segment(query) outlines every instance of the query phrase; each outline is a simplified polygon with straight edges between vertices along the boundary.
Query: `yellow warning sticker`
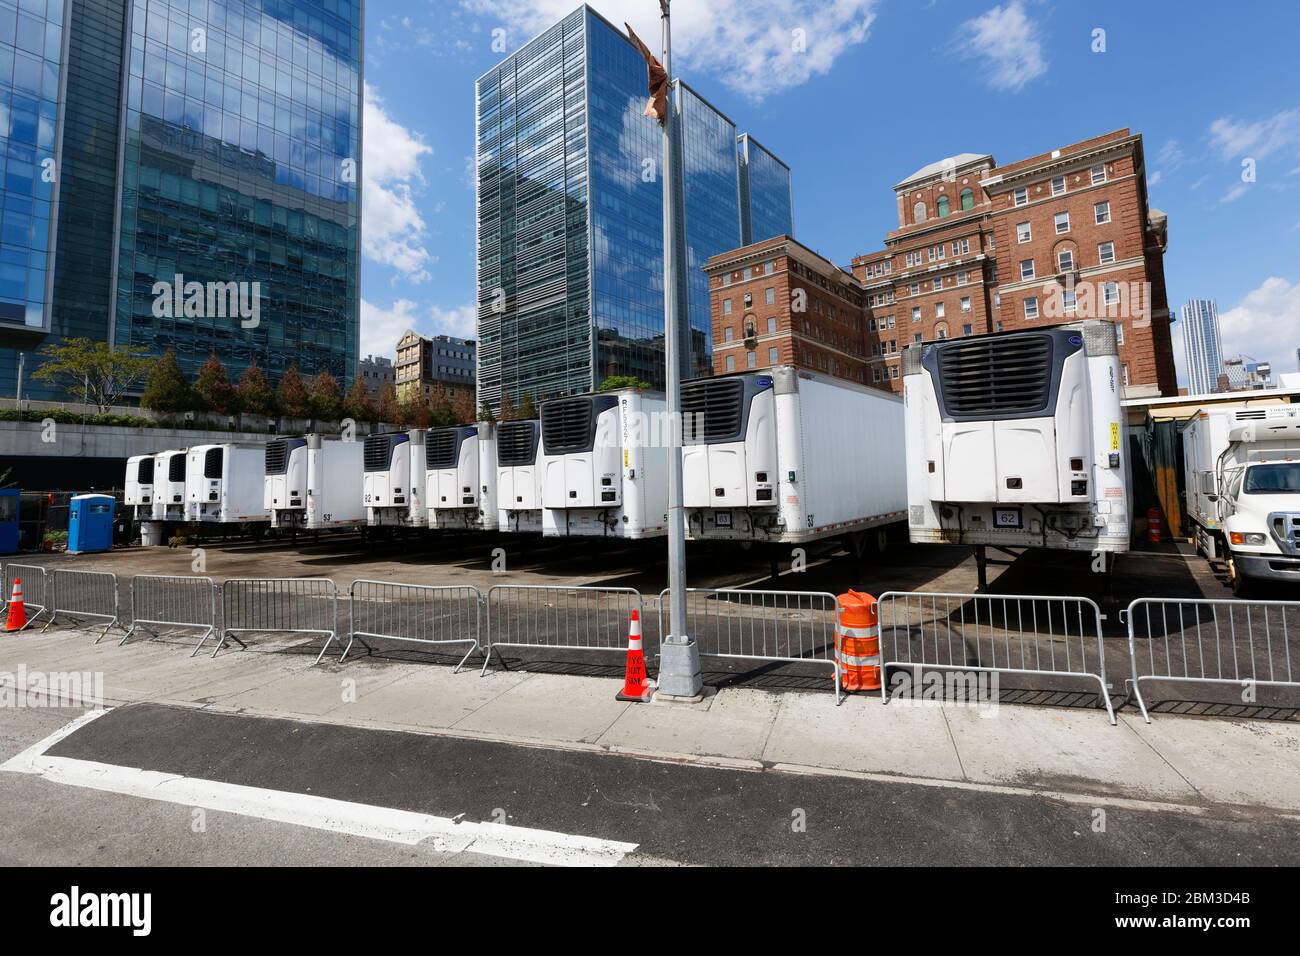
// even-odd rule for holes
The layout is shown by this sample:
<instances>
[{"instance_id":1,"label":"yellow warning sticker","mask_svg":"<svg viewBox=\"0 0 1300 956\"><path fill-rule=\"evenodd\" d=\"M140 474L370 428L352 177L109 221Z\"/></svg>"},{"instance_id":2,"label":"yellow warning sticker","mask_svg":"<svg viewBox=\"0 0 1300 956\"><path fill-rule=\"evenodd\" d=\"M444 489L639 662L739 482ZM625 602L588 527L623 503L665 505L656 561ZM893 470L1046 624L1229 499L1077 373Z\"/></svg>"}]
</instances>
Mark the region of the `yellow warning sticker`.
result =
<instances>
[{"instance_id":1,"label":"yellow warning sticker","mask_svg":"<svg viewBox=\"0 0 1300 956\"><path fill-rule=\"evenodd\" d=\"M1120 451L1120 428L1118 422L1112 422L1110 425L1110 451L1115 452Z\"/></svg>"}]
</instances>

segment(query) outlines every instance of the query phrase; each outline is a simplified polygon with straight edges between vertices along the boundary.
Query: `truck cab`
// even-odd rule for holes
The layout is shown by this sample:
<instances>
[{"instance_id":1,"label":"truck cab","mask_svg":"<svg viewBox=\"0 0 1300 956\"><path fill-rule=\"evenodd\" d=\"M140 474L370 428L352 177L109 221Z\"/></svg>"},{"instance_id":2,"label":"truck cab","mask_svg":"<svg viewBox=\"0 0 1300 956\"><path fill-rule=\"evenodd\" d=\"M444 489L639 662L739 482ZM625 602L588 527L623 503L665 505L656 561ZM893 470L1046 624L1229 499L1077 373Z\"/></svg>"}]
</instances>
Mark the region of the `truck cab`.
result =
<instances>
[{"instance_id":1,"label":"truck cab","mask_svg":"<svg viewBox=\"0 0 1300 956\"><path fill-rule=\"evenodd\" d=\"M1292 458L1268 457L1225 468L1218 505L1227 551L1227 561L1234 593L1243 594L1255 580L1288 583L1300 593L1300 442Z\"/></svg>"}]
</instances>

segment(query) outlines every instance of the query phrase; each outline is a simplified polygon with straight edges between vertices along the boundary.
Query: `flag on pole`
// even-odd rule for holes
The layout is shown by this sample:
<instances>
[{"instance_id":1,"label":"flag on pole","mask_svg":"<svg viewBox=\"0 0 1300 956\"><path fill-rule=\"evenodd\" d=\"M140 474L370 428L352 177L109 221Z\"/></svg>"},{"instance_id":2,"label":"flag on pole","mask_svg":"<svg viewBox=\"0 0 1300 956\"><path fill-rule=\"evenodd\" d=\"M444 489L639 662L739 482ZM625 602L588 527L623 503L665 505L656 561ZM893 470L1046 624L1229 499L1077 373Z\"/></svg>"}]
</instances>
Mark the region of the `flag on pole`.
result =
<instances>
[{"instance_id":1,"label":"flag on pole","mask_svg":"<svg viewBox=\"0 0 1300 956\"><path fill-rule=\"evenodd\" d=\"M643 114L653 118L662 125L668 116L668 95L669 79L667 73L659 61L639 38L629 25L625 23L629 37L646 61L648 70L648 86L649 98Z\"/></svg>"}]
</instances>

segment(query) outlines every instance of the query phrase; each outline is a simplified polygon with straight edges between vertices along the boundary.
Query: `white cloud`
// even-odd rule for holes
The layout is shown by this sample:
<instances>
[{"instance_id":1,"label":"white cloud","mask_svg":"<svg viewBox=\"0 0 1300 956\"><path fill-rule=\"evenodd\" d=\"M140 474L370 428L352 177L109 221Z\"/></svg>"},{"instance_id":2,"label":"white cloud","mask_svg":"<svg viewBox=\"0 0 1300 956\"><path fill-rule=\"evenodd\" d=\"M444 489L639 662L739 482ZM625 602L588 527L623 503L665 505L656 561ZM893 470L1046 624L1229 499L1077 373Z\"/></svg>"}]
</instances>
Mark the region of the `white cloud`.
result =
<instances>
[{"instance_id":1,"label":"white cloud","mask_svg":"<svg viewBox=\"0 0 1300 956\"><path fill-rule=\"evenodd\" d=\"M476 310L473 304L445 308L438 306L423 306L412 300L403 298L395 300L389 307L379 306L363 299L361 303L361 325L359 343L359 354L394 355L397 342L409 328L426 336L442 334L463 338L476 338Z\"/></svg>"},{"instance_id":2,"label":"white cloud","mask_svg":"<svg viewBox=\"0 0 1300 956\"><path fill-rule=\"evenodd\" d=\"M1170 139L1163 144L1157 154L1157 159L1163 166L1173 169L1178 168L1185 161L1185 155L1179 142L1175 139Z\"/></svg>"},{"instance_id":3,"label":"white cloud","mask_svg":"<svg viewBox=\"0 0 1300 956\"><path fill-rule=\"evenodd\" d=\"M1153 187L1159 184L1163 177L1162 171L1157 170L1148 177L1148 186Z\"/></svg>"},{"instance_id":4,"label":"white cloud","mask_svg":"<svg viewBox=\"0 0 1300 956\"><path fill-rule=\"evenodd\" d=\"M845 51L867 39L878 0L713 0L673 5L673 69L677 75L709 72L725 85L752 100L801 85L813 77L826 74ZM574 0L461 0L466 10L496 19L508 29L507 48L513 50L575 9ZM651 49L658 52L660 31L657 5L649 0L592 0L591 6L620 29L628 22Z\"/></svg>"},{"instance_id":5,"label":"white cloud","mask_svg":"<svg viewBox=\"0 0 1300 956\"><path fill-rule=\"evenodd\" d=\"M1256 159L1263 158L1289 145L1300 143L1300 109L1292 109L1279 112L1268 118L1252 122L1239 121L1230 117L1221 117L1212 122L1209 129L1211 143L1225 159L1248 155Z\"/></svg>"},{"instance_id":6,"label":"white cloud","mask_svg":"<svg viewBox=\"0 0 1300 956\"><path fill-rule=\"evenodd\" d=\"M472 303L447 309L435 306L429 310L429 331L424 334L442 334L463 338L476 338L476 307Z\"/></svg>"},{"instance_id":7,"label":"white cloud","mask_svg":"<svg viewBox=\"0 0 1300 956\"><path fill-rule=\"evenodd\" d=\"M1248 188L1248 184L1243 182L1237 184L1230 188L1220 200L1221 203L1231 203L1242 197L1246 192Z\"/></svg>"},{"instance_id":8,"label":"white cloud","mask_svg":"<svg viewBox=\"0 0 1300 956\"><path fill-rule=\"evenodd\" d=\"M416 189L425 183L420 167L421 158L434 151L420 136L397 123L388 115L376 91L366 83L364 95L363 191L362 230L363 252L368 258L394 269L408 282L419 283L429 279L428 266L436 261L424 244L425 223L415 200Z\"/></svg>"},{"instance_id":9,"label":"white cloud","mask_svg":"<svg viewBox=\"0 0 1300 956\"><path fill-rule=\"evenodd\" d=\"M1275 373L1295 370L1295 349L1300 346L1297 332L1300 328L1300 280L1291 282L1279 277L1270 277L1246 295L1238 305L1220 315L1220 328L1225 358L1243 354L1272 364Z\"/></svg>"},{"instance_id":10,"label":"white cloud","mask_svg":"<svg viewBox=\"0 0 1300 956\"><path fill-rule=\"evenodd\" d=\"M1022 0L1014 0L1004 6L996 6L962 25L960 47L966 54L983 60L989 69L987 81L994 89L1015 92L1047 71L1048 65L1044 56L1039 27L1028 17Z\"/></svg>"}]
</instances>

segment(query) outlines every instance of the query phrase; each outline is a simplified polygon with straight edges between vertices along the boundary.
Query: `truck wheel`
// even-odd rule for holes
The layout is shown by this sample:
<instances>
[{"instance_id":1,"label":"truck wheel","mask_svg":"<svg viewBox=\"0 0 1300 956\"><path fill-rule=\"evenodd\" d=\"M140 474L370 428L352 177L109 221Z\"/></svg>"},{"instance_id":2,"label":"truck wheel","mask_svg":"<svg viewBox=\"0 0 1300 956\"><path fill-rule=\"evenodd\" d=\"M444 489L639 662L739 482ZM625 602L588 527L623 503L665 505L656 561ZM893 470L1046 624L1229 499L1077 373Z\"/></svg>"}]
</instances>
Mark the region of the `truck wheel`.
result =
<instances>
[{"instance_id":1,"label":"truck wheel","mask_svg":"<svg viewBox=\"0 0 1300 956\"><path fill-rule=\"evenodd\" d=\"M1253 595L1254 590L1252 581L1242 576L1233 557L1229 554L1227 562L1229 581L1234 597L1244 599Z\"/></svg>"}]
</instances>

